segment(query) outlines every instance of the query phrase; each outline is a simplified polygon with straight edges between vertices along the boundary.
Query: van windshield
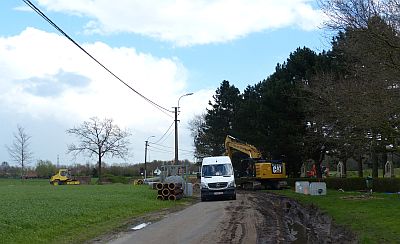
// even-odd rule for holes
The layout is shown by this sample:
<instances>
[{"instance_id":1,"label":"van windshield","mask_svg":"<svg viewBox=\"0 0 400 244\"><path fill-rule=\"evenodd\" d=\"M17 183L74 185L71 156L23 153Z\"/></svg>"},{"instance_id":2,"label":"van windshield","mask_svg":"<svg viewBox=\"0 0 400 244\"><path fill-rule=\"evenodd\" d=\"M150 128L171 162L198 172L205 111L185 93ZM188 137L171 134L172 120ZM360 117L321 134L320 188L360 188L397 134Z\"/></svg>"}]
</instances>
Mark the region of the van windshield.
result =
<instances>
[{"instance_id":1,"label":"van windshield","mask_svg":"<svg viewBox=\"0 0 400 244\"><path fill-rule=\"evenodd\" d=\"M211 165L203 165L202 170L202 175L203 177L212 176L222 176L229 175L229 176L233 174L233 169L231 164L215 164Z\"/></svg>"}]
</instances>

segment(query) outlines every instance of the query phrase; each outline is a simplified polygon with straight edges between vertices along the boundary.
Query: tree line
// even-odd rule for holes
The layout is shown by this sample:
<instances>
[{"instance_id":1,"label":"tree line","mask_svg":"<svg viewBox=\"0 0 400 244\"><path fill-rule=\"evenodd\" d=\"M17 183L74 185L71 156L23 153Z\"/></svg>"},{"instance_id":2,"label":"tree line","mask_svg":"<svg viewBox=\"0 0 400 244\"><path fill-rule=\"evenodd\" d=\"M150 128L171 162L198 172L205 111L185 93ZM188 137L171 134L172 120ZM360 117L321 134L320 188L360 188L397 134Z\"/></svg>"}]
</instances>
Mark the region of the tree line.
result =
<instances>
[{"instance_id":1,"label":"tree line","mask_svg":"<svg viewBox=\"0 0 400 244\"><path fill-rule=\"evenodd\" d=\"M400 43L399 34L400 20L398 16L400 5L398 1L390 0L371 1L367 0L319 0L320 6L329 18L324 26L337 32L332 39L330 50L318 53L306 47L298 48L292 52L284 63L277 65L273 74L254 85L249 85L242 92L228 81L224 80L216 91L205 113L194 118L190 124L197 157L212 155L220 155L225 152L224 143L226 135L231 135L254 145L261 150L265 158L281 159L286 162L289 175L297 176L303 163L311 159L317 166L317 174L321 178L320 164L328 155L343 162L345 172L347 159L352 158L358 162L359 176L363 177L362 164L367 158L372 164L372 177L378 177L378 161L386 162L388 152L396 153L399 149L400 97L400 65Z\"/></svg>"},{"instance_id":2,"label":"tree line","mask_svg":"<svg viewBox=\"0 0 400 244\"><path fill-rule=\"evenodd\" d=\"M71 165L60 165L54 164L49 160L38 160L35 166L25 166L23 175L21 166L14 166L5 161L0 164L0 178L20 178L21 176L25 178L35 178L48 179L58 171L58 169L66 168L70 170L73 176L90 176L95 178L99 177L98 163L75 164ZM102 173L104 177L108 175L139 178L144 177L144 163L134 164L109 164L103 161L102 166ZM154 160L151 162L147 162L147 167L148 177L154 177L158 176L153 172L157 169L161 169L163 165L170 165L174 161L168 161ZM183 165L188 165L188 173L193 173L198 171L198 166L187 160L179 162Z\"/></svg>"}]
</instances>

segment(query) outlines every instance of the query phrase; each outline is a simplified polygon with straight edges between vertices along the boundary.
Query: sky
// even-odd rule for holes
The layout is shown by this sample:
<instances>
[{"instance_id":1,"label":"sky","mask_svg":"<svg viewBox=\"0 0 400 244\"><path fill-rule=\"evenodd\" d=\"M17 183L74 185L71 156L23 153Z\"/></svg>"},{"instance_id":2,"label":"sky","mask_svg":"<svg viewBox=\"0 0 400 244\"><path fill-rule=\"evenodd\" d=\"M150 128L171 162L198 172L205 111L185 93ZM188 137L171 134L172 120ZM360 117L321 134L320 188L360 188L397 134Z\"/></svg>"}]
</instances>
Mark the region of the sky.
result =
<instances>
[{"instance_id":1,"label":"sky","mask_svg":"<svg viewBox=\"0 0 400 244\"><path fill-rule=\"evenodd\" d=\"M134 89L154 102L169 110L179 105L179 159L193 160L194 149L188 123L197 115L205 113L208 103L223 80L227 80L241 90L266 78L274 72L276 64L284 62L297 47L307 47L317 52L330 48L322 24L325 18L315 1L307 0L146 0L30 0L38 8L95 58ZM65 165L93 163L97 160L84 157L75 158L67 152L67 146L77 140L65 131L79 125L93 117L110 118L121 128L130 131L130 153L126 160L105 158L107 164L132 163L144 163L145 140L150 142L147 160L174 160L174 140L173 113L160 111L112 76L32 10L21 0L0 0L0 161L13 162L6 149L6 145L11 145L19 124L31 138L30 149L33 153L32 166L39 160L47 160ZM188 92L194 95L180 97Z\"/></svg>"}]
</instances>

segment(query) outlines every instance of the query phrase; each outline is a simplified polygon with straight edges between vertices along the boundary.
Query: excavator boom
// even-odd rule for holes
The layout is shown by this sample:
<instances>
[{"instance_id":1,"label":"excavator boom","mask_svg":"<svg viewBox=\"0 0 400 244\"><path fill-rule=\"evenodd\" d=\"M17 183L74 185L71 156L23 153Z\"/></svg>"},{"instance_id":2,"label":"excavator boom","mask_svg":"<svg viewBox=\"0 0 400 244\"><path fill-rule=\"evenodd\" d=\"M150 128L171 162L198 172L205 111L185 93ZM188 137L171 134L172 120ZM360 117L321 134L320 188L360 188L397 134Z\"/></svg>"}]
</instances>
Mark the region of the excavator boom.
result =
<instances>
[{"instance_id":1,"label":"excavator boom","mask_svg":"<svg viewBox=\"0 0 400 244\"><path fill-rule=\"evenodd\" d=\"M237 139L229 135L228 135L225 140L225 146L227 154L231 159L232 157L232 149L234 149L243 153L247 154L250 158L254 159L258 159L262 158L262 155L260 151L254 146L253 145L242 142L241 142Z\"/></svg>"}]
</instances>

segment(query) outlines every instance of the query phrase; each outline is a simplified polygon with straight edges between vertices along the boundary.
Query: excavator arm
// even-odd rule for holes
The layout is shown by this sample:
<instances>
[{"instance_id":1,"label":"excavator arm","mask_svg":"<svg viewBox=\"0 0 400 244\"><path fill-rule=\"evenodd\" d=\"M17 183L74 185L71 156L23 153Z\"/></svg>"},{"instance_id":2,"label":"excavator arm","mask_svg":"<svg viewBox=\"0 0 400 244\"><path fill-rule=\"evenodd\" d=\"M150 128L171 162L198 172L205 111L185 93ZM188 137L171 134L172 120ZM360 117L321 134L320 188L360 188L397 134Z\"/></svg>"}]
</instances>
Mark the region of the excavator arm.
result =
<instances>
[{"instance_id":1,"label":"excavator arm","mask_svg":"<svg viewBox=\"0 0 400 244\"><path fill-rule=\"evenodd\" d=\"M262 158L262 154L261 153L255 146L242 142L235 138L229 135L227 135L225 141L225 146L227 157L228 155L231 159L232 157L232 149L239 151L246 154L251 158L254 159L258 159Z\"/></svg>"}]
</instances>

